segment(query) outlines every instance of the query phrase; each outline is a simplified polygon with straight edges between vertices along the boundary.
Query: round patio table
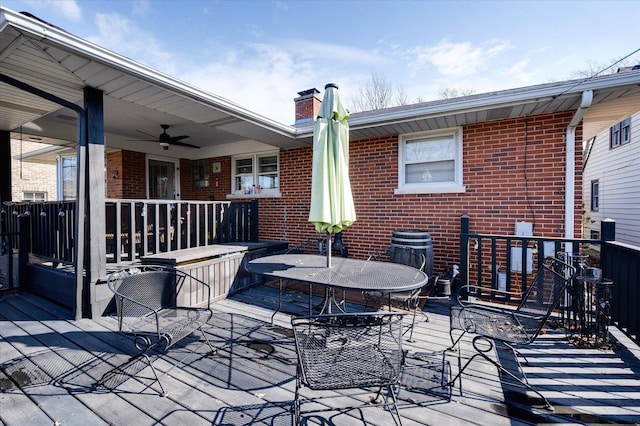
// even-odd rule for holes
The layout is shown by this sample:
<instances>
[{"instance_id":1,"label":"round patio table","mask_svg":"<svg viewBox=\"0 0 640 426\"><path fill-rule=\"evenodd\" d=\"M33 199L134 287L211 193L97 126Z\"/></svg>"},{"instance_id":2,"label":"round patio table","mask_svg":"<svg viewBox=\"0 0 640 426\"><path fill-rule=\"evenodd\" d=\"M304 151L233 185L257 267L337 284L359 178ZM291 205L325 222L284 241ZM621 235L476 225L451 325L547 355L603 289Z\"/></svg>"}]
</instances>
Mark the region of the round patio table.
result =
<instances>
[{"instance_id":1,"label":"round patio table","mask_svg":"<svg viewBox=\"0 0 640 426\"><path fill-rule=\"evenodd\" d=\"M248 263L247 269L253 273L280 279L280 292L282 288L282 280L293 280L310 284L326 286L327 292L321 313L331 313L331 304L341 309L340 305L335 301L334 289L369 291L378 291L386 293L400 292L416 289L425 285L428 279L427 275L422 271L407 265L385 262L338 257L332 258L332 267L326 267L326 257L319 255L297 254L281 254L254 259ZM281 297L278 308L277 313L281 307ZM311 316L311 299L309 309Z\"/></svg>"}]
</instances>

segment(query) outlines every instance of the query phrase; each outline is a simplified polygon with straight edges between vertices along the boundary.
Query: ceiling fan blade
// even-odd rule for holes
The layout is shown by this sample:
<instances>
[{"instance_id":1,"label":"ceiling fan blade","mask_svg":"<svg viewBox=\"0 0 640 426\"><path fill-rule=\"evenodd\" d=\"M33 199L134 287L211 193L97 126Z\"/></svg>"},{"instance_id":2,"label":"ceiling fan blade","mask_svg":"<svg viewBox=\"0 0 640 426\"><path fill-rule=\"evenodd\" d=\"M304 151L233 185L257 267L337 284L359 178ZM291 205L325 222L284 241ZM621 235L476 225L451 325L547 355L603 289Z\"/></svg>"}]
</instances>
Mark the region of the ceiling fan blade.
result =
<instances>
[{"instance_id":1,"label":"ceiling fan blade","mask_svg":"<svg viewBox=\"0 0 640 426\"><path fill-rule=\"evenodd\" d=\"M176 136L170 137L171 141L179 141L183 139L189 138L190 137L186 135L182 135L180 136Z\"/></svg>"},{"instance_id":2,"label":"ceiling fan blade","mask_svg":"<svg viewBox=\"0 0 640 426\"><path fill-rule=\"evenodd\" d=\"M182 146L192 148L197 148L199 149L200 147L182 142L177 141L172 139L169 143L169 144L178 146Z\"/></svg>"},{"instance_id":3,"label":"ceiling fan blade","mask_svg":"<svg viewBox=\"0 0 640 426\"><path fill-rule=\"evenodd\" d=\"M125 140L128 141L133 141L140 142L138 141L151 142L158 142L158 140L156 139L144 139L146 140L139 139L135 139L133 140Z\"/></svg>"}]
</instances>

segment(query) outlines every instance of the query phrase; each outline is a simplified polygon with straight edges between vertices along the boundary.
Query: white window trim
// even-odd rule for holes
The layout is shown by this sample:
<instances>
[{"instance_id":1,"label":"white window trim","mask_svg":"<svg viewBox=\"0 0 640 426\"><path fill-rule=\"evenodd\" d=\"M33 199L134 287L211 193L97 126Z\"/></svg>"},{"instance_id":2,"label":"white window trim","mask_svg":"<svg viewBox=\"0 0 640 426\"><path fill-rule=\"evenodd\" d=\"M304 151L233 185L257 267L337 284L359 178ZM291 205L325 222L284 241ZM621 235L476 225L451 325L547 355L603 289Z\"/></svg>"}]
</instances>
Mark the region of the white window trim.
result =
<instances>
[{"instance_id":1,"label":"white window trim","mask_svg":"<svg viewBox=\"0 0 640 426\"><path fill-rule=\"evenodd\" d=\"M275 156L277 157L278 182L280 182L281 172L281 168L279 151L265 151L255 153L231 156L231 163L232 167L231 176L231 183L232 193L226 196L227 199L267 198L281 198L282 196L280 188L268 189L261 189L260 193L244 194L234 190L235 180L235 169L236 161L241 159L252 158L254 181L257 181L258 167L258 157Z\"/></svg>"},{"instance_id":2,"label":"white window trim","mask_svg":"<svg viewBox=\"0 0 640 426\"><path fill-rule=\"evenodd\" d=\"M463 132L462 127L455 127L451 128L430 131L398 135L398 186L394 191L395 195L410 194L450 193L462 193L466 192L466 188L463 184L462 137ZM431 137L452 134L456 145L455 171L454 169L455 182L418 183L404 184L405 180L405 167L404 150L405 141L427 137Z\"/></svg>"},{"instance_id":3,"label":"white window trim","mask_svg":"<svg viewBox=\"0 0 640 426\"><path fill-rule=\"evenodd\" d=\"M48 200L48 195L47 191L35 190L23 190L22 193L22 200L24 201L37 202L47 202ZM43 200L39 200L27 199L27 197L25 197L25 194L29 194L33 195L38 194L42 194L43 196ZM36 197L32 197L30 198L34 198Z\"/></svg>"}]
</instances>

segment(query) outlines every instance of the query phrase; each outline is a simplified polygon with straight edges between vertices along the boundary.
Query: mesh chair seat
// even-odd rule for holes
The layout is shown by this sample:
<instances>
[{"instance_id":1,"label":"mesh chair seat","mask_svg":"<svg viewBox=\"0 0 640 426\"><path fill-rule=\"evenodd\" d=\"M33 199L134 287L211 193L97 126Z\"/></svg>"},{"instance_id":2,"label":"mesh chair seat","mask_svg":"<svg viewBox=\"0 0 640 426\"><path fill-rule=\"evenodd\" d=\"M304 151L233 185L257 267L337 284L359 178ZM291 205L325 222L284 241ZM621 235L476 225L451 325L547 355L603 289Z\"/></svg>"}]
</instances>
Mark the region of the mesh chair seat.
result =
<instances>
[{"instance_id":1,"label":"mesh chair seat","mask_svg":"<svg viewBox=\"0 0 640 426\"><path fill-rule=\"evenodd\" d=\"M155 314L150 314L143 317L127 319L123 318L122 333L144 336L157 336L159 331L160 338L165 340L167 349L207 323L211 315L211 311L202 309L179 308L175 308L170 310L163 310L158 312L157 320Z\"/></svg>"},{"instance_id":2,"label":"mesh chair seat","mask_svg":"<svg viewBox=\"0 0 640 426\"><path fill-rule=\"evenodd\" d=\"M497 340L513 344L527 344L531 339L535 330L529 329L523 325L517 314L508 312L495 312L471 307L463 308L459 306L452 306L450 311L452 328L475 334L490 336Z\"/></svg>"},{"instance_id":3,"label":"mesh chair seat","mask_svg":"<svg viewBox=\"0 0 640 426\"><path fill-rule=\"evenodd\" d=\"M502 342L517 353L516 349L512 346L529 344L533 342L541 332L547 321L558 306L576 271L574 267L559 260L549 257L541 264L535 277L528 285L518 306L514 308L500 308L480 303L464 302L458 297L461 306L450 306L450 335L452 342L452 350L466 333L474 335L472 342L473 347L476 352L460 369L458 373L451 381L452 386L460 376L460 388L462 389L462 374L474 359L480 357L496 366L499 371L508 375L525 387L534 392L543 400L547 408L553 410L552 406L546 398L529 384L525 375L523 380L506 369L497 361L488 355L494 347L494 341ZM455 340L453 336L454 329L463 331ZM465 286L460 289L459 293L467 290Z\"/></svg>"}]
</instances>

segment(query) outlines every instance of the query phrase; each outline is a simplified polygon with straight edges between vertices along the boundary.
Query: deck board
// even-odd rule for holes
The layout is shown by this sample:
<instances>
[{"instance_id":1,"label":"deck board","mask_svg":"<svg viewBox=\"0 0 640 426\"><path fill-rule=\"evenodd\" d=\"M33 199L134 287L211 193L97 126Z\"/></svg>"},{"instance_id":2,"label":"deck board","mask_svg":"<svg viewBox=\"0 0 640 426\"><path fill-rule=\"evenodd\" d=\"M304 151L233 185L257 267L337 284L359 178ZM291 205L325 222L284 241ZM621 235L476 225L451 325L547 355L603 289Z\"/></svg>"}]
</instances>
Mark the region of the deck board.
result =
<instances>
[{"instance_id":1,"label":"deck board","mask_svg":"<svg viewBox=\"0 0 640 426\"><path fill-rule=\"evenodd\" d=\"M290 411L295 385L296 355L290 328L290 315L308 313L308 297L287 287L282 311L270 319L279 302L277 288L260 285L213 304L214 315L205 330L218 353L206 355L208 348L194 338L179 344L153 363L169 395L162 397L157 394L157 383L149 389L144 379L129 379L113 390L93 388L93 384L110 368L124 361L134 350L131 339L116 332L117 324L113 317L73 321L66 309L33 295L11 295L0 300L0 422L7 425L60 424L170 425L253 424L291 425ZM499 378L496 368L487 362L474 361L462 377L462 393L456 385L449 401L448 388L442 389L433 382L440 372L443 352L455 375L458 368L458 354L462 362L472 354L469 337L463 337L459 352L444 352L450 345L448 303L430 300L424 309L429 321L418 315L413 342L402 343L409 353L399 394L403 424L511 425L547 423L640 423L640 363L633 355L639 353L637 347L604 350L577 348L569 344L563 332L552 330L521 351L530 359L530 365L523 368L532 383L548 397L556 408L555 414L532 407L531 395ZM391 420L389 413L380 408L369 407L341 414L332 411L320 415L340 425L387 425ZM329 398L320 402L328 408L345 401L366 401L369 395L354 395L353 391L325 391ZM19 386L7 376L20 368L26 368L33 382ZM499 348L495 353L508 368L516 368L514 354ZM347 306L350 311L364 309L353 296ZM173 368L173 362L189 354L184 366ZM322 299L318 295L312 303L319 304Z\"/></svg>"}]
</instances>

